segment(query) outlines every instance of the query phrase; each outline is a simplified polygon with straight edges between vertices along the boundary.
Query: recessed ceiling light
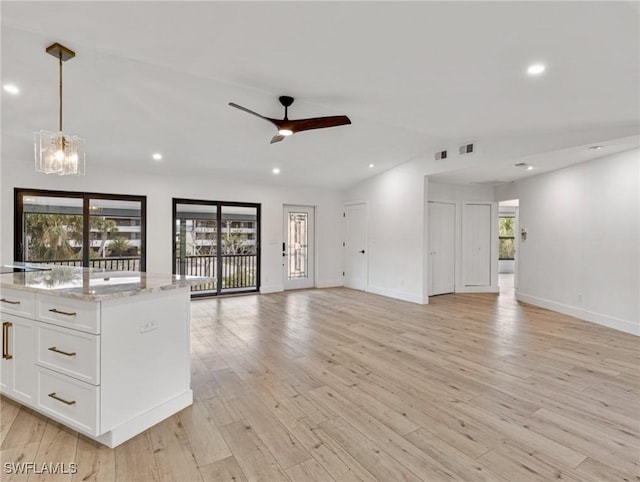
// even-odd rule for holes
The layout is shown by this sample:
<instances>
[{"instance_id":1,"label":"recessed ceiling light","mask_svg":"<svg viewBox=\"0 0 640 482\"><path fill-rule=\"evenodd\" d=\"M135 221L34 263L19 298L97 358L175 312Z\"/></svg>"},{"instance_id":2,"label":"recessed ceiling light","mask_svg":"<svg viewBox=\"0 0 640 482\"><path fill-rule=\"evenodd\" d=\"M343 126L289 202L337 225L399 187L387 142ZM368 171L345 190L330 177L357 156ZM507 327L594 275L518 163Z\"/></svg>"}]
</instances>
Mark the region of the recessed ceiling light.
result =
<instances>
[{"instance_id":1,"label":"recessed ceiling light","mask_svg":"<svg viewBox=\"0 0 640 482\"><path fill-rule=\"evenodd\" d=\"M529 165L526 169L530 171L531 170L533 170L533 166Z\"/></svg>"},{"instance_id":2,"label":"recessed ceiling light","mask_svg":"<svg viewBox=\"0 0 640 482\"><path fill-rule=\"evenodd\" d=\"M13 95L16 95L20 93L19 89L16 85L12 84L5 84L4 86L3 84L3 89L7 92Z\"/></svg>"},{"instance_id":3,"label":"recessed ceiling light","mask_svg":"<svg viewBox=\"0 0 640 482\"><path fill-rule=\"evenodd\" d=\"M273 168L272 171L272 173L277 175L278 174L280 173L280 169L276 167L277 168Z\"/></svg>"},{"instance_id":4,"label":"recessed ceiling light","mask_svg":"<svg viewBox=\"0 0 640 482\"><path fill-rule=\"evenodd\" d=\"M152 156L153 159L157 161L159 161L163 159L163 158L162 154L158 153L154 153Z\"/></svg>"},{"instance_id":5,"label":"recessed ceiling light","mask_svg":"<svg viewBox=\"0 0 640 482\"><path fill-rule=\"evenodd\" d=\"M587 149L590 150L599 150L603 148L603 146L601 145L593 145L595 146L591 146Z\"/></svg>"},{"instance_id":6,"label":"recessed ceiling light","mask_svg":"<svg viewBox=\"0 0 640 482\"><path fill-rule=\"evenodd\" d=\"M535 63L537 64L533 64L528 67L527 72L530 75L539 75L543 73L546 69L545 65L540 63Z\"/></svg>"},{"instance_id":7,"label":"recessed ceiling light","mask_svg":"<svg viewBox=\"0 0 640 482\"><path fill-rule=\"evenodd\" d=\"M372 163L371 162L368 166L369 168L373 168L375 165Z\"/></svg>"}]
</instances>

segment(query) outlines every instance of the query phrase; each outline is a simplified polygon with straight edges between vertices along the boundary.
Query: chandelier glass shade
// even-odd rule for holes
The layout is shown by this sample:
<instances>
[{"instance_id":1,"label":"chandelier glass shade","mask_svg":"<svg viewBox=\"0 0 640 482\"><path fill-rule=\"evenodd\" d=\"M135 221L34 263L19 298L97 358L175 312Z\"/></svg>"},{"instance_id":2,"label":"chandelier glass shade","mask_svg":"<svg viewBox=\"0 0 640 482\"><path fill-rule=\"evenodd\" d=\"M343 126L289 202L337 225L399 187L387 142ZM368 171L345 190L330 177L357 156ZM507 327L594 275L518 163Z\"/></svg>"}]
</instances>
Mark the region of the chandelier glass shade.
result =
<instances>
[{"instance_id":1,"label":"chandelier glass shade","mask_svg":"<svg viewBox=\"0 0 640 482\"><path fill-rule=\"evenodd\" d=\"M42 129L41 131L34 133L34 142L36 165L36 170L47 174L70 175L85 175L85 143L84 139L74 136L66 135L62 132L50 132Z\"/></svg>"},{"instance_id":2,"label":"chandelier glass shade","mask_svg":"<svg viewBox=\"0 0 640 482\"><path fill-rule=\"evenodd\" d=\"M59 59L59 131L53 132L43 130L34 133L35 170L47 174L70 175L85 175L85 140L76 136L64 134L62 128L62 63L74 57L76 53L59 44L55 43L46 49L46 52Z\"/></svg>"}]
</instances>

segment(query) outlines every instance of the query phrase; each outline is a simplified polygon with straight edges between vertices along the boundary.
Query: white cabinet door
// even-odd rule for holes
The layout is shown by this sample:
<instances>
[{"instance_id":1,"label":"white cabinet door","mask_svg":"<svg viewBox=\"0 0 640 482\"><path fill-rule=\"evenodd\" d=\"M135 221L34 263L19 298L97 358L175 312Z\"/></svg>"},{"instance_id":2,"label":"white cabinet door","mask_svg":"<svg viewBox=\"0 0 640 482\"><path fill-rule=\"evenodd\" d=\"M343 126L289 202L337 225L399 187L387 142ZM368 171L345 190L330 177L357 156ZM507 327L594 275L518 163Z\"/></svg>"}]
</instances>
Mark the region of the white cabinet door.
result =
<instances>
[{"instance_id":1,"label":"white cabinet door","mask_svg":"<svg viewBox=\"0 0 640 482\"><path fill-rule=\"evenodd\" d=\"M491 242L493 238L491 234L492 218L492 204L465 204L463 214L463 251L462 255L463 271L463 280L464 286L491 286Z\"/></svg>"},{"instance_id":2,"label":"white cabinet door","mask_svg":"<svg viewBox=\"0 0 640 482\"><path fill-rule=\"evenodd\" d=\"M34 321L2 313L2 347L1 374L2 378L1 385L2 392L15 399L30 403L35 395L35 375L34 370L35 354L34 331Z\"/></svg>"},{"instance_id":3,"label":"white cabinet door","mask_svg":"<svg viewBox=\"0 0 640 482\"><path fill-rule=\"evenodd\" d=\"M435 202L429 202L429 258L431 279L429 296L455 292L455 204Z\"/></svg>"}]
</instances>

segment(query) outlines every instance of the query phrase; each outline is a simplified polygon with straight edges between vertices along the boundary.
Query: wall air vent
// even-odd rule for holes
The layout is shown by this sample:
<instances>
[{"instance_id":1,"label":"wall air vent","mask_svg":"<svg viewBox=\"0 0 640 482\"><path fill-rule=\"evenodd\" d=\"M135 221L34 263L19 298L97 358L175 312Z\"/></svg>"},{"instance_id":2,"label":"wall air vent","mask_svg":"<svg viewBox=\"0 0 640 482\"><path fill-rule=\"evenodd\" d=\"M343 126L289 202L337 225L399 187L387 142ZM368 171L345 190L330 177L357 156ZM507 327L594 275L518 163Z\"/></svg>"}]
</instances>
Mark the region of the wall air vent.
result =
<instances>
[{"instance_id":1,"label":"wall air vent","mask_svg":"<svg viewBox=\"0 0 640 482\"><path fill-rule=\"evenodd\" d=\"M447 157L447 150L442 150L444 151L439 151L435 153L435 160L439 160L446 159Z\"/></svg>"},{"instance_id":2,"label":"wall air vent","mask_svg":"<svg viewBox=\"0 0 640 482\"><path fill-rule=\"evenodd\" d=\"M459 146L459 155L464 155L471 154L475 152L475 144L473 143L466 143L464 144Z\"/></svg>"}]
</instances>

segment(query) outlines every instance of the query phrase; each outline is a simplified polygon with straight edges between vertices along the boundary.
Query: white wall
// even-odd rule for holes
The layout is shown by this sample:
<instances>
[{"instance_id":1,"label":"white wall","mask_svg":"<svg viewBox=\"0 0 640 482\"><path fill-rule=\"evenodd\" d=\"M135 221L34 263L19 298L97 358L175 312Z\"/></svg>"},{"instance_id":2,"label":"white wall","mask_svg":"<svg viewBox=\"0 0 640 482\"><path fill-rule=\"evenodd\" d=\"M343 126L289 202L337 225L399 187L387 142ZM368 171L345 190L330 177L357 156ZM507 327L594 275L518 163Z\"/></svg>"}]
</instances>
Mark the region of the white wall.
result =
<instances>
[{"instance_id":1,"label":"white wall","mask_svg":"<svg viewBox=\"0 0 640 482\"><path fill-rule=\"evenodd\" d=\"M501 186L496 189L496 200L520 199L519 215L520 227L528 229L527 241L520 241L518 257L518 299L640 336L640 152L636 149Z\"/></svg>"},{"instance_id":2,"label":"white wall","mask_svg":"<svg viewBox=\"0 0 640 482\"><path fill-rule=\"evenodd\" d=\"M342 285L341 238L341 215L342 203L338 192L304 187L298 188L248 184L219 179L212 175L208 177L173 177L96 168L88 165L86 177L64 177L35 173L32 162L11 162L3 159L1 173L1 260L13 260L13 223L14 207L13 196L15 187L58 190L140 195L147 195L147 271L152 272L170 273L172 269L172 197L183 198L262 203L262 244L261 283L263 292L283 290L282 263L282 204L292 204L316 206L316 286L322 287Z\"/></svg>"},{"instance_id":3,"label":"white wall","mask_svg":"<svg viewBox=\"0 0 640 482\"><path fill-rule=\"evenodd\" d=\"M497 254L498 212L494 202L494 190L493 186L473 185L464 185L440 183L429 180L427 201L448 202L455 204L456 208L456 217L455 236L456 240L455 255L455 292L498 292L498 276ZM479 202L492 204L492 220L491 229L496 235L492 243L491 256L491 284L483 287L465 287L463 282L464 262L462 254L462 238L464 218L463 213L463 204L468 202Z\"/></svg>"},{"instance_id":4,"label":"white wall","mask_svg":"<svg viewBox=\"0 0 640 482\"><path fill-rule=\"evenodd\" d=\"M366 291L418 303L426 303L427 299L424 279L425 247L424 170L423 163L418 161L405 163L346 190L343 194L343 202L364 201L368 203L368 279Z\"/></svg>"}]
</instances>

